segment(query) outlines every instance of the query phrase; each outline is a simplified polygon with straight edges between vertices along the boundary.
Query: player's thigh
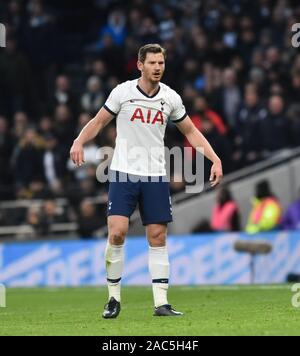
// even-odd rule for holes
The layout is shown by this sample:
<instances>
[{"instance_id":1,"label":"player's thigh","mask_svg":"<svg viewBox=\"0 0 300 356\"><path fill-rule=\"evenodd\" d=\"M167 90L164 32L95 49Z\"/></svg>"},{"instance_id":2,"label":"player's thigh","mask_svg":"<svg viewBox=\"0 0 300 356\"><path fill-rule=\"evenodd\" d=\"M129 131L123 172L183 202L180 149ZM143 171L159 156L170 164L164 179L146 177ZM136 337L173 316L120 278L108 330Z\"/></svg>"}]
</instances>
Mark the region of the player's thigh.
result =
<instances>
[{"instance_id":1,"label":"player's thigh","mask_svg":"<svg viewBox=\"0 0 300 356\"><path fill-rule=\"evenodd\" d=\"M124 216L130 218L137 204L139 196L139 187L138 183L133 183L129 181L125 182L121 182L115 181L117 182L110 182L109 185L108 199L107 210L107 216L113 216L117 215L120 216Z\"/></svg>"},{"instance_id":2,"label":"player's thigh","mask_svg":"<svg viewBox=\"0 0 300 356\"><path fill-rule=\"evenodd\" d=\"M167 228L167 224L150 224L146 226L146 232L148 241L150 246L153 247L161 247L166 245Z\"/></svg>"},{"instance_id":3,"label":"player's thigh","mask_svg":"<svg viewBox=\"0 0 300 356\"><path fill-rule=\"evenodd\" d=\"M111 215L107 217L108 227L108 237L110 244L115 245L121 245L123 244L128 231L129 225L129 218L125 216L115 215Z\"/></svg>"},{"instance_id":4,"label":"player's thigh","mask_svg":"<svg viewBox=\"0 0 300 356\"><path fill-rule=\"evenodd\" d=\"M139 201L140 212L143 223L143 225L158 224L165 224L172 221L172 210L170 193L169 184L166 182L145 182L141 184L141 193Z\"/></svg>"}]
</instances>

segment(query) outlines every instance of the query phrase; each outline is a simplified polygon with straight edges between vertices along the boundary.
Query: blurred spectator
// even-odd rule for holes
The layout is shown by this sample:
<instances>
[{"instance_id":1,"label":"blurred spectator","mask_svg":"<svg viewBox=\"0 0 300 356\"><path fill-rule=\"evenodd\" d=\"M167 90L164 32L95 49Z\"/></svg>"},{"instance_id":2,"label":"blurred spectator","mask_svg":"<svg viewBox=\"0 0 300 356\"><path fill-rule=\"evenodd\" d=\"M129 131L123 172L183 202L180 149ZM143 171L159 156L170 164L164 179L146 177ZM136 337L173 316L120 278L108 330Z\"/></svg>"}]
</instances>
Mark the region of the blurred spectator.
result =
<instances>
[{"instance_id":1,"label":"blurred spectator","mask_svg":"<svg viewBox=\"0 0 300 356\"><path fill-rule=\"evenodd\" d=\"M49 93L49 83L52 78L52 69L53 65L59 57L60 52L58 44L59 44L59 35L56 31L55 19L45 8L43 0L30 0L27 5L27 10L28 14L27 19L22 36L22 41L24 48L30 59L32 68L32 78L39 94L39 97L45 107L47 101L47 97Z\"/></svg>"},{"instance_id":2,"label":"blurred spectator","mask_svg":"<svg viewBox=\"0 0 300 356\"><path fill-rule=\"evenodd\" d=\"M221 87L216 94L216 102L215 104L218 111L225 120L228 126L232 128L236 127L236 115L239 107L241 103L241 93L240 89L237 84L237 80L235 71L230 68L226 68L223 72L222 86Z\"/></svg>"},{"instance_id":3,"label":"blurred spectator","mask_svg":"<svg viewBox=\"0 0 300 356\"><path fill-rule=\"evenodd\" d=\"M191 119L196 127L212 142L213 146L223 158L225 155L230 153L229 143L225 137L224 137L227 132L227 129L220 116L215 112L208 107L206 99L200 95L194 99L194 107L192 112ZM228 162L224 161L223 164L224 171L229 172ZM185 137L184 139L184 147L192 147ZM192 157L195 158L195 151L196 150L192 149Z\"/></svg>"},{"instance_id":4,"label":"blurred spectator","mask_svg":"<svg viewBox=\"0 0 300 356\"><path fill-rule=\"evenodd\" d=\"M257 91L260 96L261 99L265 99L267 97L268 89L266 86L266 75L264 69L259 67L254 66L250 69L249 74L249 79L250 83L255 87L253 89Z\"/></svg>"},{"instance_id":5,"label":"blurred spectator","mask_svg":"<svg viewBox=\"0 0 300 356\"><path fill-rule=\"evenodd\" d=\"M160 22L158 27L158 31L159 37L161 41L171 41L174 37L175 23L173 10L167 7L166 7L163 12L163 16Z\"/></svg>"},{"instance_id":6,"label":"blurred spectator","mask_svg":"<svg viewBox=\"0 0 300 356\"><path fill-rule=\"evenodd\" d=\"M51 112L60 104L68 106L73 114L74 115L76 115L78 110L77 109L77 99L73 92L72 93L71 88L70 79L65 75L60 75L56 78L54 92L49 102L49 108Z\"/></svg>"},{"instance_id":7,"label":"blurred spectator","mask_svg":"<svg viewBox=\"0 0 300 356\"><path fill-rule=\"evenodd\" d=\"M25 198L32 199L45 199L48 197L49 193L46 185L44 180L42 180L37 177L36 179L35 179L31 182L30 183L27 190L27 197Z\"/></svg>"},{"instance_id":8,"label":"blurred spectator","mask_svg":"<svg viewBox=\"0 0 300 356\"><path fill-rule=\"evenodd\" d=\"M275 96L270 97L268 105L269 112L267 116L261 122L261 138L264 151L267 155L274 151L282 149L286 147L289 143L289 139L288 132L289 134L288 120L285 114L284 109L284 101L282 97L278 95L273 95Z\"/></svg>"},{"instance_id":9,"label":"blurred spectator","mask_svg":"<svg viewBox=\"0 0 300 356\"><path fill-rule=\"evenodd\" d=\"M104 137L98 139L101 139L101 146L106 146L104 145L115 148L115 142L117 134L115 125L114 124L110 124L104 129L105 131Z\"/></svg>"},{"instance_id":10,"label":"blurred spectator","mask_svg":"<svg viewBox=\"0 0 300 356\"><path fill-rule=\"evenodd\" d=\"M102 84L100 80L97 76L92 76L88 79L87 84L87 91L82 95L81 100L81 105L82 109L94 115L96 114L104 103L104 95L102 89Z\"/></svg>"},{"instance_id":11,"label":"blurred spectator","mask_svg":"<svg viewBox=\"0 0 300 356\"><path fill-rule=\"evenodd\" d=\"M124 53L121 48L115 44L111 35L107 34L103 36L102 43L103 45L99 53L100 57L104 62L106 66L109 75L116 75L118 78L123 79L122 74L123 76L123 68L121 64L120 66L120 63L124 64Z\"/></svg>"},{"instance_id":12,"label":"blurred spectator","mask_svg":"<svg viewBox=\"0 0 300 356\"><path fill-rule=\"evenodd\" d=\"M237 33L235 17L231 14L226 14L223 19L222 17L223 37L223 41L226 46L231 48L235 48L237 44L237 37L238 39Z\"/></svg>"},{"instance_id":13,"label":"blurred spectator","mask_svg":"<svg viewBox=\"0 0 300 356\"><path fill-rule=\"evenodd\" d=\"M29 123L29 121L28 117L26 113L21 111L17 111L19 112L16 112L13 118L12 136L13 136L14 143L15 145L18 144L18 143L24 135L25 132L28 127Z\"/></svg>"},{"instance_id":14,"label":"blurred spectator","mask_svg":"<svg viewBox=\"0 0 300 356\"><path fill-rule=\"evenodd\" d=\"M296 104L292 104L289 108L287 112L287 116L288 122L287 126L288 126L290 142L292 147L296 147L300 146L300 104L298 103Z\"/></svg>"},{"instance_id":15,"label":"blurred spectator","mask_svg":"<svg viewBox=\"0 0 300 356\"><path fill-rule=\"evenodd\" d=\"M283 217L282 223L282 227L286 230L293 230L300 229L300 189L299 187L298 195L298 199L289 205L286 212Z\"/></svg>"},{"instance_id":16,"label":"blurred spectator","mask_svg":"<svg viewBox=\"0 0 300 356\"><path fill-rule=\"evenodd\" d=\"M93 177L88 176L88 177L83 179L79 181L79 184L70 185L68 188L67 195L69 201L74 210L78 210L78 206L79 206L81 201L86 198L102 196L106 197L107 196L105 187L103 186Z\"/></svg>"},{"instance_id":17,"label":"blurred spectator","mask_svg":"<svg viewBox=\"0 0 300 356\"><path fill-rule=\"evenodd\" d=\"M82 112L79 116L78 122L78 126L76 132L77 136L78 135L86 124L92 119L92 115L88 113L84 112Z\"/></svg>"},{"instance_id":18,"label":"blurred spectator","mask_svg":"<svg viewBox=\"0 0 300 356\"><path fill-rule=\"evenodd\" d=\"M219 188L217 194L217 198L216 205L213 207L211 219L211 223L210 224L213 231L240 231L240 221L239 210L237 204L232 197L229 188L225 186Z\"/></svg>"},{"instance_id":19,"label":"blurred spectator","mask_svg":"<svg viewBox=\"0 0 300 356\"><path fill-rule=\"evenodd\" d=\"M95 238L97 234L97 230L102 226L104 225L103 222L104 219L99 216L96 212L95 206L87 199L86 199L81 202L80 206L80 210L78 220L78 233L81 238L86 239L91 238Z\"/></svg>"},{"instance_id":20,"label":"blurred spectator","mask_svg":"<svg viewBox=\"0 0 300 356\"><path fill-rule=\"evenodd\" d=\"M44 180L43 171L42 161L44 144L42 138L38 135L36 130L33 127L26 129L26 130L17 147L15 147L13 164L14 170L14 175L17 186L25 187L35 180L39 179Z\"/></svg>"},{"instance_id":21,"label":"blurred spectator","mask_svg":"<svg viewBox=\"0 0 300 356\"><path fill-rule=\"evenodd\" d=\"M282 210L280 204L278 200L272 192L269 185L269 181L264 180L257 183L255 187L255 196L253 199L253 207L248 219L248 222L246 228L246 232L252 234L265 231L270 231L278 228L281 221Z\"/></svg>"},{"instance_id":22,"label":"blurred spectator","mask_svg":"<svg viewBox=\"0 0 300 356\"><path fill-rule=\"evenodd\" d=\"M26 56L19 50L16 39L9 36L6 41L6 49L0 51L0 112L10 116L19 111L23 110L32 114L36 114L39 106L35 96L32 80L32 72Z\"/></svg>"},{"instance_id":23,"label":"blurred spectator","mask_svg":"<svg viewBox=\"0 0 300 356\"><path fill-rule=\"evenodd\" d=\"M61 104L56 107L54 117L54 125L55 133L62 149L65 155L68 155L70 146L72 143L74 138L75 130L72 114L68 106L64 104Z\"/></svg>"},{"instance_id":24,"label":"blurred spectator","mask_svg":"<svg viewBox=\"0 0 300 356\"><path fill-rule=\"evenodd\" d=\"M39 228L40 233L42 236L49 235L52 231L53 224L58 223L67 222L67 219L62 209L58 207L56 202L54 201L56 200L45 200L43 204L42 211L40 215Z\"/></svg>"},{"instance_id":25,"label":"blurred spectator","mask_svg":"<svg viewBox=\"0 0 300 356\"><path fill-rule=\"evenodd\" d=\"M102 81L106 81L107 79L107 69L105 64L103 60L99 59L97 59L93 61L91 65L90 74L92 76L96 76L102 80Z\"/></svg>"},{"instance_id":26,"label":"blurred spectator","mask_svg":"<svg viewBox=\"0 0 300 356\"><path fill-rule=\"evenodd\" d=\"M60 149L58 145L58 141L54 135L48 134L45 138L45 150L43 155L43 159L44 175L49 186L53 193L58 194L62 194L63 190L62 181L65 173L66 159Z\"/></svg>"},{"instance_id":27,"label":"blurred spectator","mask_svg":"<svg viewBox=\"0 0 300 356\"><path fill-rule=\"evenodd\" d=\"M194 57L188 57L190 58L186 58L183 64L184 66L184 70L181 75L181 81L189 84L196 89L195 87L197 82L200 78L199 77L199 64L196 59L192 58Z\"/></svg>"},{"instance_id":28,"label":"blurred spectator","mask_svg":"<svg viewBox=\"0 0 300 356\"><path fill-rule=\"evenodd\" d=\"M248 89L245 93L244 102L239 111L237 117L237 127L236 125L237 137L235 138L236 148L235 153L233 158L235 161L237 167L241 167L256 162L261 159L262 149L262 139L260 136L260 127L262 120L266 118L267 112L260 103L258 93L252 89Z\"/></svg>"},{"instance_id":29,"label":"blurred spectator","mask_svg":"<svg viewBox=\"0 0 300 356\"><path fill-rule=\"evenodd\" d=\"M0 116L0 164L1 170L0 179L0 200L3 193L5 193L5 189L3 190L1 186L5 185L6 187L10 185L12 179L10 165L10 159L13 149L13 145L12 138L10 134L7 120L5 116Z\"/></svg>"},{"instance_id":30,"label":"blurred spectator","mask_svg":"<svg viewBox=\"0 0 300 356\"><path fill-rule=\"evenodd\" d=\"M182 12L182 16L180 20L180 24L185 31L190 31L192 27L197 25L199 22L199 9L202 5L200 2L191 0L184 0L179 2L178 1L177 5L180 9Z\"/></svg>"},{"instance_id":31,"label":"blurred spectator","mask_svg":"<svg viewBox=\"0 0 300 356\"><path fill-rule=\"evenodd\" d=\"M192 84L185 83L182 93L182 98L186 108L189 113L193 110L194 102L198 95L198 93L196 89L194 88Z\"/></svg>"},{"instance_id":32,"label":"blurred spectator","mask_svg":"<svg viewBox=\"0 0 300 356\"><path fill-rule=\"evenodd\" d=\"M66 222L67 220L62 209L58 207L55 201L47 199L43 203L42 209L35 205L32 205L27 211L24 223L29 225L32 230L28 234L28 229L25 231L20 230L19 233L20 237L26 233L26 238L40 238L54 233L52 229L53 224L57 223Z\"/></svg>"},{"instance_id":33,"label":"blurred spectator","mask_svg":"<svg viewBox=\"0 0 300 356\"><path fill-rule=\"evenodd\" d=\"M128 33L132 36L137 38L138 36L138 34L141 29L142 13L140 10L135 7L134 7L130 9L127 16L128 26Z\"/></svg>"},{"instance_id":34,"label":"blurred spectator","mask_svg":"<svg viewBox=\"0 0 300 356\"><path fill-rule=\"evenodd\" d=\"M252 54L255 48L256 42L256 35L254 29L251 27L241 31L240 37L238 41L239 54L242 56L244 62L247 66L248 68L251 64L251 60Z\"/></svg>"},{"instance_id":35,"label":"blurred spectator","mask_svg":"<svg viewBox=\"0 0 300 356\"><path fill-rule=\"evenodd\" d=\"M53 119L49 116L44 116L40 119L39 123L38 130L40 134L43 138L47 137L49 135L55 135L55 131Z\"/></svg>"},{"instance_id":36,"label":"blurred spectator","mask_svg":"<svg viewBox=\"0 0 300 356\"><path fill-rule=\"evenodd\" d=\"M157 42L158 38L158 31L157 27L153 18L149 17L145 17L142 21L141 26L140 25L138 31L137 35L141 43L153 43Z\"/></svg>"},{"instance_id":37,"label":"blurred spectator","mask_svg":"<svg viewBox=\"0 0 300 356\"><path fill-rule=\"evenodd\" d=\"M24 4L21 1L17 0L10 0L8 6L8 18L13 25L14 29L14 31L19 39L22 33L22 29L24 25L24 17L23 8Z\"/></svg>"},{"instance_id":38,"label":"blurred spectator","mask_svg":"<svg viewBox=\"0 0 300 356\"><path fill-rule=\"evenodd\" d=\"M102 42L102 38L106 35L110 35L114 43L118 45L122 45L124 43L126 34L127 34L126 25L126 18L123 12L118 10L111 12L108 17L108 21L106 25L101 29L99 45L101 49Z\"/></svg>"},{"instance_id":39,"label":"blurred spectator","mask_svg":"<svg viewBox=\"0 0 300 356\"><path fill-rule=\"evenodd\" d=\"M198 96L194 101L194 108L193 113L190 117L194 124L198 129L200 131L202 131L202 119L207 119L213 123L213 125L218 132L219 134L224 135L227 133L227 129L221 117L215 112L210 108L208 107L207 100L202 96Z\"/></svg>"},{"instance_id":40,"label":"blurred spectator","mask_svg":"<svg viewBox=\"0 0 300 356\"><path fill-rule=\"evenodd\" d=\"M291 71L291 82L290 84L288 96L292 104L293 103L299 103L300 101L300 72L299 70L297 71Z\"/></svg>"},{"instance_id":41,"label":"blurred spectator","mask_svg":"<svg viewBox=\"0 0 300 356\"><path fill-rule=\"evenodd\" d=\"M33 207L28 208L26 215L25 225L26 224L30 225L31 231L29 234L27 232L26 238L32 238L30 239L37 238L41 231L40 221L40 217L39 210L36 206L31 206Z\"/></svg>"}]
</instances>

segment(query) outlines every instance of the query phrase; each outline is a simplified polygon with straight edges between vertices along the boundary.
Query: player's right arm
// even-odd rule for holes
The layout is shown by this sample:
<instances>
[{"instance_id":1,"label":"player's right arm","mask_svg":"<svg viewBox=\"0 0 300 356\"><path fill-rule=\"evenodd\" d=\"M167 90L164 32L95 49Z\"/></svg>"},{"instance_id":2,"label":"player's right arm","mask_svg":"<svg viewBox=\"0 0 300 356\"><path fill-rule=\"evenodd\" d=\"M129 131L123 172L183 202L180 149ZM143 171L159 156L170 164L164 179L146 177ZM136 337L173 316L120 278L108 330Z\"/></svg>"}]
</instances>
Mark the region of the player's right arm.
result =
<instances>
[{"instance_id":1,"label":"player's right arm","mask_svg":"<svg viewBox=\"0 0 300 356\"><path fill-rule=\"evenodd\" d=\"M70 156L75 165L79 166L84 163L84 152L83 148L84 144L93 139L96 135L100 133L103 129L115 116L103 107L102 107L94 118L87 123L81 131L77 138L74 141L70 151Z\"/></svg>"}]
</instances>

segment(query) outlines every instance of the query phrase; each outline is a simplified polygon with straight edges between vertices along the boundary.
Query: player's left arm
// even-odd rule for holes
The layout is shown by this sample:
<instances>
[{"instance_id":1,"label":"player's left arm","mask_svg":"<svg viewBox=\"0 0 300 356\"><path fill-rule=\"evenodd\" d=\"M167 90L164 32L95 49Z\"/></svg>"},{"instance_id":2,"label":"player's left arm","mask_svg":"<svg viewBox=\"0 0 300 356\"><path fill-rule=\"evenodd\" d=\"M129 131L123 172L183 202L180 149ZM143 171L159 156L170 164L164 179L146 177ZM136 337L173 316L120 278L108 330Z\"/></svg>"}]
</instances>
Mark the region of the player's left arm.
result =
<instances>
[{"instance_id":1,"label":"player's left arm","mask_svg":"<svg viewBox=\"0 0 300 356\"><path fill-rule=\"evenodd\" d=\"M195 126L188 115L187 117L175 125L178 127L178 128L187 139L194 148L199 151L201 147L204 151L204 155L213 163L211 169L210 179L210 183L212 187L216 186L221 180L223 176L222 165L220 158L217 155L210 144L204 136Z\"/></svg>"}]
</instances>

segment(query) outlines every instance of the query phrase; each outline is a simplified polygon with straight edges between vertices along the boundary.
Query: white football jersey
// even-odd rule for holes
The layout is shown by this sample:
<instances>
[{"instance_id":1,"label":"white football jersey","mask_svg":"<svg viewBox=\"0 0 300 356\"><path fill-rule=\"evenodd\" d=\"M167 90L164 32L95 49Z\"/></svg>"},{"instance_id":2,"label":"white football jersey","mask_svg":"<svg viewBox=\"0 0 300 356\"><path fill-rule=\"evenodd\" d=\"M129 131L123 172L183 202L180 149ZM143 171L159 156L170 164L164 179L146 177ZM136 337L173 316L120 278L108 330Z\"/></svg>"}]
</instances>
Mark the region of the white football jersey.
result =
<instances>
[{"instance_id":1,"label":"white football jersey","mask_svg":"<svg viewBox=\"0 0 300 356\"><path fill-rule=\"evenodd\" d=\"M168 120L169 119L176 123L181 121L187 116L185 108L179 95L167 85L160 83L158 91L153 96L148 96L138 85L138 79L122 83L112 90L104 106L105 109L116 116L116 128L117 132L116 145L110 169L141 176L166 176L164 148L164 135Z\"/></svg>"}]
</instances>

